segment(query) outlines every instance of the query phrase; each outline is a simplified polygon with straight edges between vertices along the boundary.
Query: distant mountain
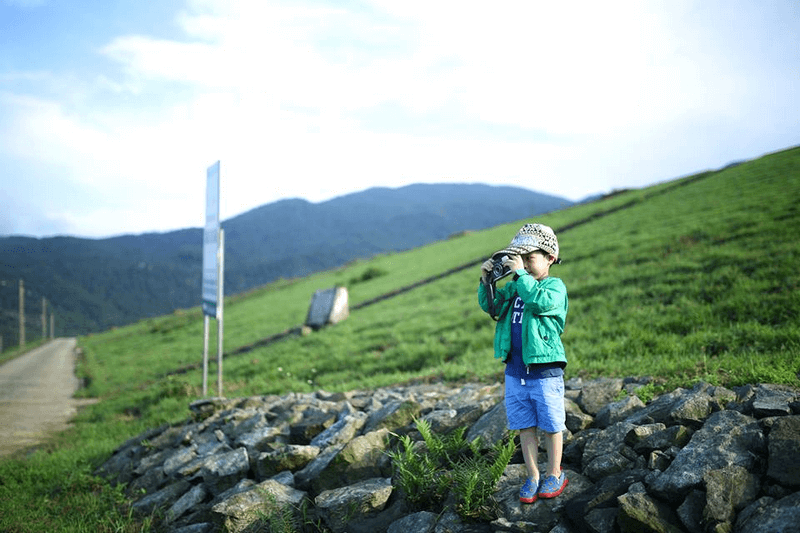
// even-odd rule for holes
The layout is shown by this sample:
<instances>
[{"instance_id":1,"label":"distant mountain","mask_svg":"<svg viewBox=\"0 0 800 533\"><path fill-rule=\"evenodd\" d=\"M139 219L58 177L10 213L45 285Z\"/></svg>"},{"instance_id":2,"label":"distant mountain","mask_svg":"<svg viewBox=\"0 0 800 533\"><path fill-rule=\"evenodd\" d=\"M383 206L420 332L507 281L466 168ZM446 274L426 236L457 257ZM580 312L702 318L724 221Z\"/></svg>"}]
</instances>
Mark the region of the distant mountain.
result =
<instances>
[{"instance_id":1,"label":"distant mountain","mask_svg":"<svg viewBox=\"0 0 800 533\"><path fill-rule=\"evenodd\" d=\"M298 198L264 205L221 223L225 231L225 294L234 294L283 278L303 276L377 254L413 248L444 238L461 231L482 229L573 205L569 200L516 187L471 184L417 184L396 189L374 188L315 204ZM14 236L0 239L0 332L7 346L18 342L18 279L24 279L26 290L26 338L41 336L41 298L45 297L56 312L56 335L82 334L199 305L201 292L202 228L160 233L128 235L99 240L64 237L41 239Z\"/></svg>"}]
</instances>

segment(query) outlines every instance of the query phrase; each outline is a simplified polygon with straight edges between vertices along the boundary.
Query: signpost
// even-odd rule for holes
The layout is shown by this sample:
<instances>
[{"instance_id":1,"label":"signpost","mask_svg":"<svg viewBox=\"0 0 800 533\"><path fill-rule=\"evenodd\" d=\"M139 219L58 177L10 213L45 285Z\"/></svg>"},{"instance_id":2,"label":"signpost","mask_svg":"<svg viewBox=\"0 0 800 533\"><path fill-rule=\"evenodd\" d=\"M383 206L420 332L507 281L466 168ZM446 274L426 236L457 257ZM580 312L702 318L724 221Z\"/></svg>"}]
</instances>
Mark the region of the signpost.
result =
<instances>
[{"instance_id":1,"label":"signpost","mask_svg":"<svg viewBox=\"0 0 800 533\"><path fill-rule=\"evenodd\" d=\"M210 317L214 317L217 321L218 328L217 373L217 396L222 397L223 316L224 293L223 289L224 269L224 231L220 229L219 210L220 184L220 161L207 168L207 184L206 215L203 242L203 269L202 292L202 305L204 316L203 386L203 396L207 396L209 331L210 325Z\"/></svg>"}]
</instances>

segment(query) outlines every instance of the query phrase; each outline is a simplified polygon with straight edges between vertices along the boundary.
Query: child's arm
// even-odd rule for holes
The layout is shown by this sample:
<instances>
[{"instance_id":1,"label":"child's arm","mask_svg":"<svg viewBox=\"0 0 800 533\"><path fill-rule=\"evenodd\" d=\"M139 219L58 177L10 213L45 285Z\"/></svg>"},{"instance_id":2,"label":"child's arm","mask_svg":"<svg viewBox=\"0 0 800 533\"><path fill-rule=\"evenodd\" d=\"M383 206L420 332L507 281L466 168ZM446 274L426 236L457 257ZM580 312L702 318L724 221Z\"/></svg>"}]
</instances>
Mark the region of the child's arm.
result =
<instances>
[{"instance_id":1,"label":"child's arm","mask_svg":"<svg viewBox=\"0 0 800 533\"><path fill-rule=\"evenodd\" d=\"M518 278L514 283L517 292L524 302L526 310L530 309L531 312L538 315L557 315L563 313L566 306L566 287L561 279L555 278L546 278L542 281L538 281L532 276L526 273Z\"/></svg>"},{"instance_id":2,"label":"child's arm","mask_svg":"<svg viewBox=\"0 0 800 533\"><path fill-rule=\"evenodd\" d=\"M500 311L503 304L509 300L512 283L509 282L495 290L494 304L496 313ZM478 288L478 303L482 310L488 313L489 311L489 301L487 288L483 281L480 281Z\"/></svg>"}]
</instances>

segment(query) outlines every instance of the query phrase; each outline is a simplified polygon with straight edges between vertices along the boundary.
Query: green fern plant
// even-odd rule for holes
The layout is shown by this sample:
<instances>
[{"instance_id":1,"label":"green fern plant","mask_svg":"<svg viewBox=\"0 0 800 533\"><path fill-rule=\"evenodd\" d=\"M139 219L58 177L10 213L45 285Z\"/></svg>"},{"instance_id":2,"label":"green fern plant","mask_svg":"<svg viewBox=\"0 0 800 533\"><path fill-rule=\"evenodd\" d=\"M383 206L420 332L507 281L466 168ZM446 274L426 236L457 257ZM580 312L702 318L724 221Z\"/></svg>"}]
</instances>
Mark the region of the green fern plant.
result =
<instances>
[{"instance_id":1,"label":"green fern plant","mask_svg":"<svg viewBox=\"0 0 800 533\"><path fill-rule=\"evenodd\" d=\"M457 428L447 435L441 437L433 433L429 422L423 419L419 419L415 421L417 428L426 444L429 451L440 464L440 466L445 467L456 464L461 458L470 454L477 455L480 449L479 436L468 443L465 438L466 427L461 427Z\"/></svg>"},{"instance_id":2,"label":"green fern plant","mask_svg":"<svg viewBox=\"0 0 800 533\"><path fill-rule=\"evenodd\" d=\"M394 473L394 481L405 495L408 502L415 508L419 509L432 508L436 509L440 506L446 494L449 483L449 478L446 472L431 454L415 452L415 442L407 435L403 435L400 439L400 446L398 450L387 452L393 463Z\"/></svg>"},{"instance_id":3,"label":"green fern plant","mask_svg":"<svg viewBox=\"0 0 800 533\"><path fill-rule=\"evenodd\" d=\"M514 441L496 443L488 453L481 453L479 437L467 442L465 435L466 427L459 428L444 436L435 435L427 421L422 419L414 421L425 445L415 443L409 435L399 437L401 447L388 453L392 461L395 474L393 480L406 496L407 501L415 508L439 511L449 492L454 495L456 512L464 518L473 519L490 519L494 506L491 498L497 484L516 449Z\"/></svg>"},{"instance_id":4,"label":"green fern plant","mask_svg":"<svg viewBox=\"0 0 800 533\"><path fill-rule=\"evenodd\" d=\"M495 506L492 496L499 480L516 450L514 440L496 443L488 454L475 454L454 465L453 473L454 483L453 491L456 497L456 510L463 518L480 519L492 519Z\"/></svg>"}]
</instances>

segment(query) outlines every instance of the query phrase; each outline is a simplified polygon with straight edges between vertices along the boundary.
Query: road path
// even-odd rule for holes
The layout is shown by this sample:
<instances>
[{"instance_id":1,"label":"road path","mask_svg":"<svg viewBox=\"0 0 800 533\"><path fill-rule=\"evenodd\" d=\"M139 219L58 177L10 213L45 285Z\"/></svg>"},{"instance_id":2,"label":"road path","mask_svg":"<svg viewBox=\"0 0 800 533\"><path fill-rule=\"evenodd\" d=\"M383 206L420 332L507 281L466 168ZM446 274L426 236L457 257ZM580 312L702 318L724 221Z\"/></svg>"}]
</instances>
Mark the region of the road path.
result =
<instances>
[{"instance_id":1,"label":"road path","mask_svg":"<svg viewBox=\"0 0 800 533\"><path fill-rule=\"evenodd\" d=\"M58 338L0 366L0 457L6 456L17 450L36 445L49 435L66 428L68 420L75 414L79 402L71 397L80 385L74 371L76 338Z\"/></svg>"}]
</instances>

